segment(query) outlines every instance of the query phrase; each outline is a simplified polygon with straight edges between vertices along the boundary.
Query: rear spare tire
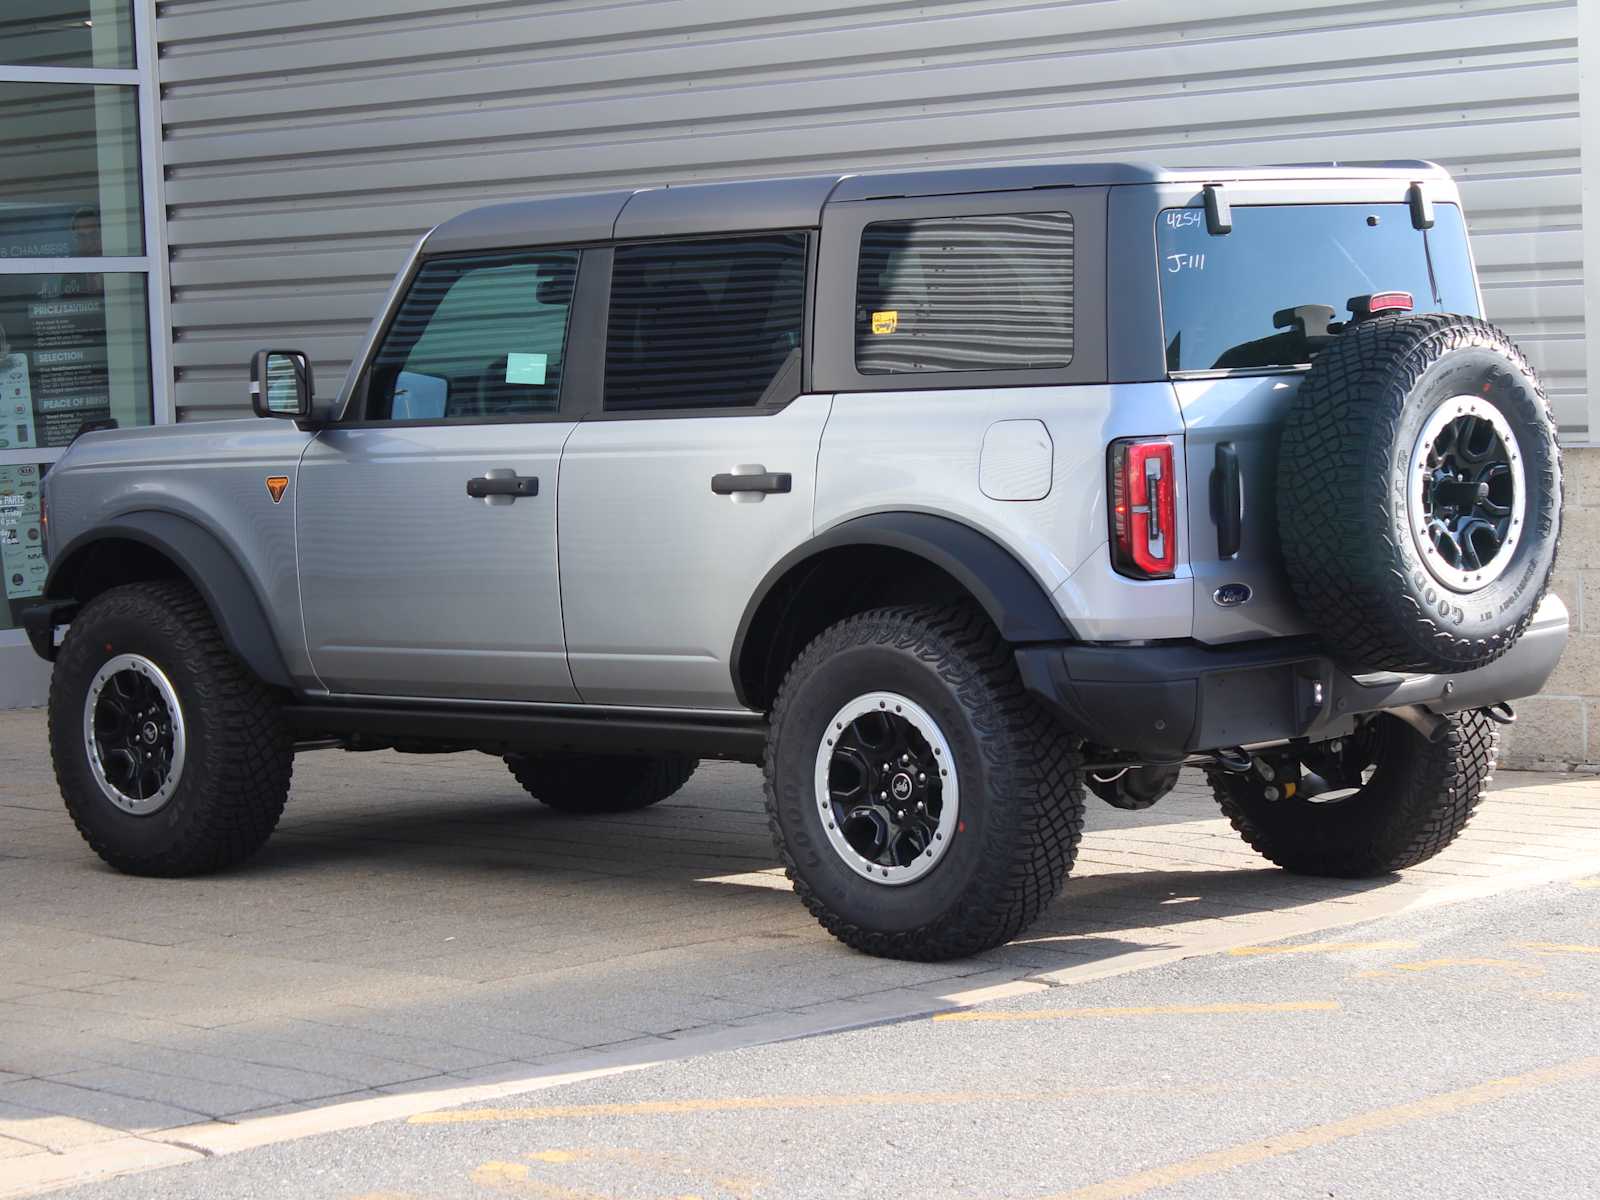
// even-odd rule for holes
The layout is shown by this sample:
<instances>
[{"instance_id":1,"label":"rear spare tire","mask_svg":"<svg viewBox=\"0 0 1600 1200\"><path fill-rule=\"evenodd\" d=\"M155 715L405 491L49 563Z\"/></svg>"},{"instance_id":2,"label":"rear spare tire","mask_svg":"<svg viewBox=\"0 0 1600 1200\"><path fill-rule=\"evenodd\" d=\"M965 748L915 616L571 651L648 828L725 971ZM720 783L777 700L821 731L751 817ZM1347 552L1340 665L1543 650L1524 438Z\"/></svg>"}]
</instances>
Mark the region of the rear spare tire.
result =
<instances>
[{"instance_id":1,"label":"rear spare tire","mask_svg":"<svg viewBox=\"0 0 1600 1200\"><path fill-rule=\"evenodd\" d=\"M1339 337L1319 354L1299 389L1283 428L1278 469L1279 527L1285 563L1299 604L1332 653L1361 668L1454 673L1480 667L1502 655L1526 629L1547 589L1559 537L1562 482L1555 427L1545 395L1524 357L1502 331L1474 318L1445 313L1374 319Z\"/></svg>"}]
</instances>

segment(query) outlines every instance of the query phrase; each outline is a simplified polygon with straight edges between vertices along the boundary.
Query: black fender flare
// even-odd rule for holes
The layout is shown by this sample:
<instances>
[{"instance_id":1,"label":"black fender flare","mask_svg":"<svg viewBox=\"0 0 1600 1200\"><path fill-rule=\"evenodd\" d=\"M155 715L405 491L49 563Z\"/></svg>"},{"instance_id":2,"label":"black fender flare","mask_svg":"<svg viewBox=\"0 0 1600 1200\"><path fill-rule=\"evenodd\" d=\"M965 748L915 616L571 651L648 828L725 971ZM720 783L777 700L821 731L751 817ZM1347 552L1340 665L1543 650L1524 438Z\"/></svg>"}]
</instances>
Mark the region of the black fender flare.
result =
<instances>
[{"instance_id":1,"label":"black fender flare","mask_svg":"<svg viewBox=\"0 0 1600 1200\"><path fill-rule=\"evenodd\" d=\"M128 513L84 531L54 554L45 585L45 598L59 600L72 598L72 579L95 544L118 539L144 545L171 561L203 597L219 628L226 646L266 683L285 688L294 687L260 596L233 553L215 535L191 519L170 512L147 510Z\"/></svg>"},{"instance_id":2,"label":"black fender flare","mask_svg":"<svg viewBox=\"0 0 1600 1200\"><path fill-rule=\"evenodd\" d=\"M829 551L847 546L882 546L909 553L944 571L966 590L983 609L1005 640L1015 645L1076 640L1076 635L1057 609L1044 585L1012 552L979 530L949 517L910 511L888 511L860 516L831 527L790 551L769 570L746 605L735 635L730 660L736 690L744 700L741 666L752 628L774 588L813 559Z\"/></svg>"}]
</instances>

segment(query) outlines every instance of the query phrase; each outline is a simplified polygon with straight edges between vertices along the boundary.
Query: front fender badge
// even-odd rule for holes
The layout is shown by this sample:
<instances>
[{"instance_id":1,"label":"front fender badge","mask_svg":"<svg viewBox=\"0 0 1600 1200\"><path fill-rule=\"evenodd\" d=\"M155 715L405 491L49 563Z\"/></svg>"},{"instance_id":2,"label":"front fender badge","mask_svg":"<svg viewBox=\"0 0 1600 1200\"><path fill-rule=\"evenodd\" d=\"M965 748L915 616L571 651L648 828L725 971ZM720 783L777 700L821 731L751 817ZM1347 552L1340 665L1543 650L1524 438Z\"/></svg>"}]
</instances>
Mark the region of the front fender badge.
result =
<instances>
[{"instance_id":1,"label":"front fender badge","mask_svg":"<svg viewBox=\"0 0 1600 1200\"><path fill-rule=\"evenodd\" d=\"M265 481L267 490L274 504L280 503L289 483L289 477L282 475L267 476Z\"/></svg>"},{"instance_id":2,"label":"front fender badge","mask_svg":"<svg viewBox=\"0 0 1600 1200\"><path fill-rule=\"evenodd\" d=\"M1235 582L1223 585L1215 590L1213 594L1213 601L1217 606L1227 608L1236 607L1245 603L1251 599L1252 591L1247 584Z\"/></svg>"}]
</instances>

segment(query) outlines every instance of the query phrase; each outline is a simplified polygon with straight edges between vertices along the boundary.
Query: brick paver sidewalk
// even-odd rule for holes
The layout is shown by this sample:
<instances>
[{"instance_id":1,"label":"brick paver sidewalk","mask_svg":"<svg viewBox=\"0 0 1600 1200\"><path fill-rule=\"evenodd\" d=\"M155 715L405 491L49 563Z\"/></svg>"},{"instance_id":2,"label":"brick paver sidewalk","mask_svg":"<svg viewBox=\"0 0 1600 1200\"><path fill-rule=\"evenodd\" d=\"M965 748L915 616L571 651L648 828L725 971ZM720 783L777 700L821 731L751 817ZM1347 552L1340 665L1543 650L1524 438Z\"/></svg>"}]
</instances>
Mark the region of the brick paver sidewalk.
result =
<instances>
[{"instance_id":1,"label":"brick paver sidewalk","mask_svg":"<svg viewBox=\"0 0 1600 1200\"><path fill-rule=\"evenodd\" d=\"M937 1008L951 994L1025 978L1057 983L1191 953L1337 925L1418 903L1549 875L1600 871L1600 780L1576 777L1503 774L1465 837L1444 856L1393 881L1349 882L1298 879L1266 867L1219 818L1197 776L1151 811L1121 814L1091 798L1090 830L1066 894L1023 940L974 960L933 966L872 960L841 948L812 922L774 867L754 769L708 763L679 797L638 815L568 818L528 800L499 761L481 755L304 754L283 826L256 862L219 878L143 881L112 873L80 842L54 791L40 712L0 713L0 1180L51 1179L52 1164L139 1141L167 1151L184 1136L160 1132L476 1081L526 1077L601 1061L638 1060Z\"/></svg>"}]
</instances>

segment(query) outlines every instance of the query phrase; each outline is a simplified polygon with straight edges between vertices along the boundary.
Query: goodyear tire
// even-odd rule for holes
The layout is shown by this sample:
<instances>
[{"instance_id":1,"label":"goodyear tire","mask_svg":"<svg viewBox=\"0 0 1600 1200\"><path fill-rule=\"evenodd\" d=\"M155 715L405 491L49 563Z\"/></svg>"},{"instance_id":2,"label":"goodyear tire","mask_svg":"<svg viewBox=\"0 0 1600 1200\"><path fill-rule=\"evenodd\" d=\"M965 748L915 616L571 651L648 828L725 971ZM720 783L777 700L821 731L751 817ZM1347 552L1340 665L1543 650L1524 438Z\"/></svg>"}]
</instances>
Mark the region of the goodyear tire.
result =
<instances>
[{"instance_id":1,"label":"goodyear tire","mask_svg":"<svg viewBox=\"0 0 1600 1200\"><path fill-rule=\"evenodd\" d=\"M539 803L571 814L598 814L634 811L658 803L679 791L698 768L698 759L680 754L630 756L568 753L541 755L510 755L504 758L514 777Z\"/></svg>"},{"instance_id":2,"label":"goodyear tire","mask_svg":"<svg viewBox=\"0 0 1600 1200\"><path fill-rule=\"evenodd\" d=\"M81 835L106 863L129 874L170 877L195 875L233 866L258 851L275 828L287 800L294 756L294 742L282 719L278 697L228 650L204 601L188 583L168 580L115 587L90 600L72 622L55 665L50 688L48 720L52 759L63 799Z\"/></svg>"},{"instance_id":3,"label":"goodyear tire","mask_svg":"<svg viewBox=\"0 0 1600 1200\"><path fill-rule=\"evenodd\" d=\"M1299 605L1332 652L1357 668L1439 672L1467 671L1491 662L1511 647L1527 627L1547 589L1559 539L1562 484L1555 426L1544 393L1524 357L1502 331L1474 318L1445 314L1372 319L1338 338L1317 356L1291 407L1282 433L1277 480L1280 535L1286 565Z\"/></svg>"},{"instance_id":4,"label":"goodyear tire","mask_svg":"<svg viewBox=\"0 0 1600 1200\"><path fill-rule=\"evenodd\" d=\"M775 845L801 900L828 931L852 948L883 957L929 961L963 957L1004 943L1025 929L1055 896L1072 866L1083 825L1084 792L1075 744L1021 686L1011 651L982 613L966 607L905 607L874 610L845 619L821 633L790 668L774 706L765 761L766 802Z\"/></svg>"}]
</instances>

